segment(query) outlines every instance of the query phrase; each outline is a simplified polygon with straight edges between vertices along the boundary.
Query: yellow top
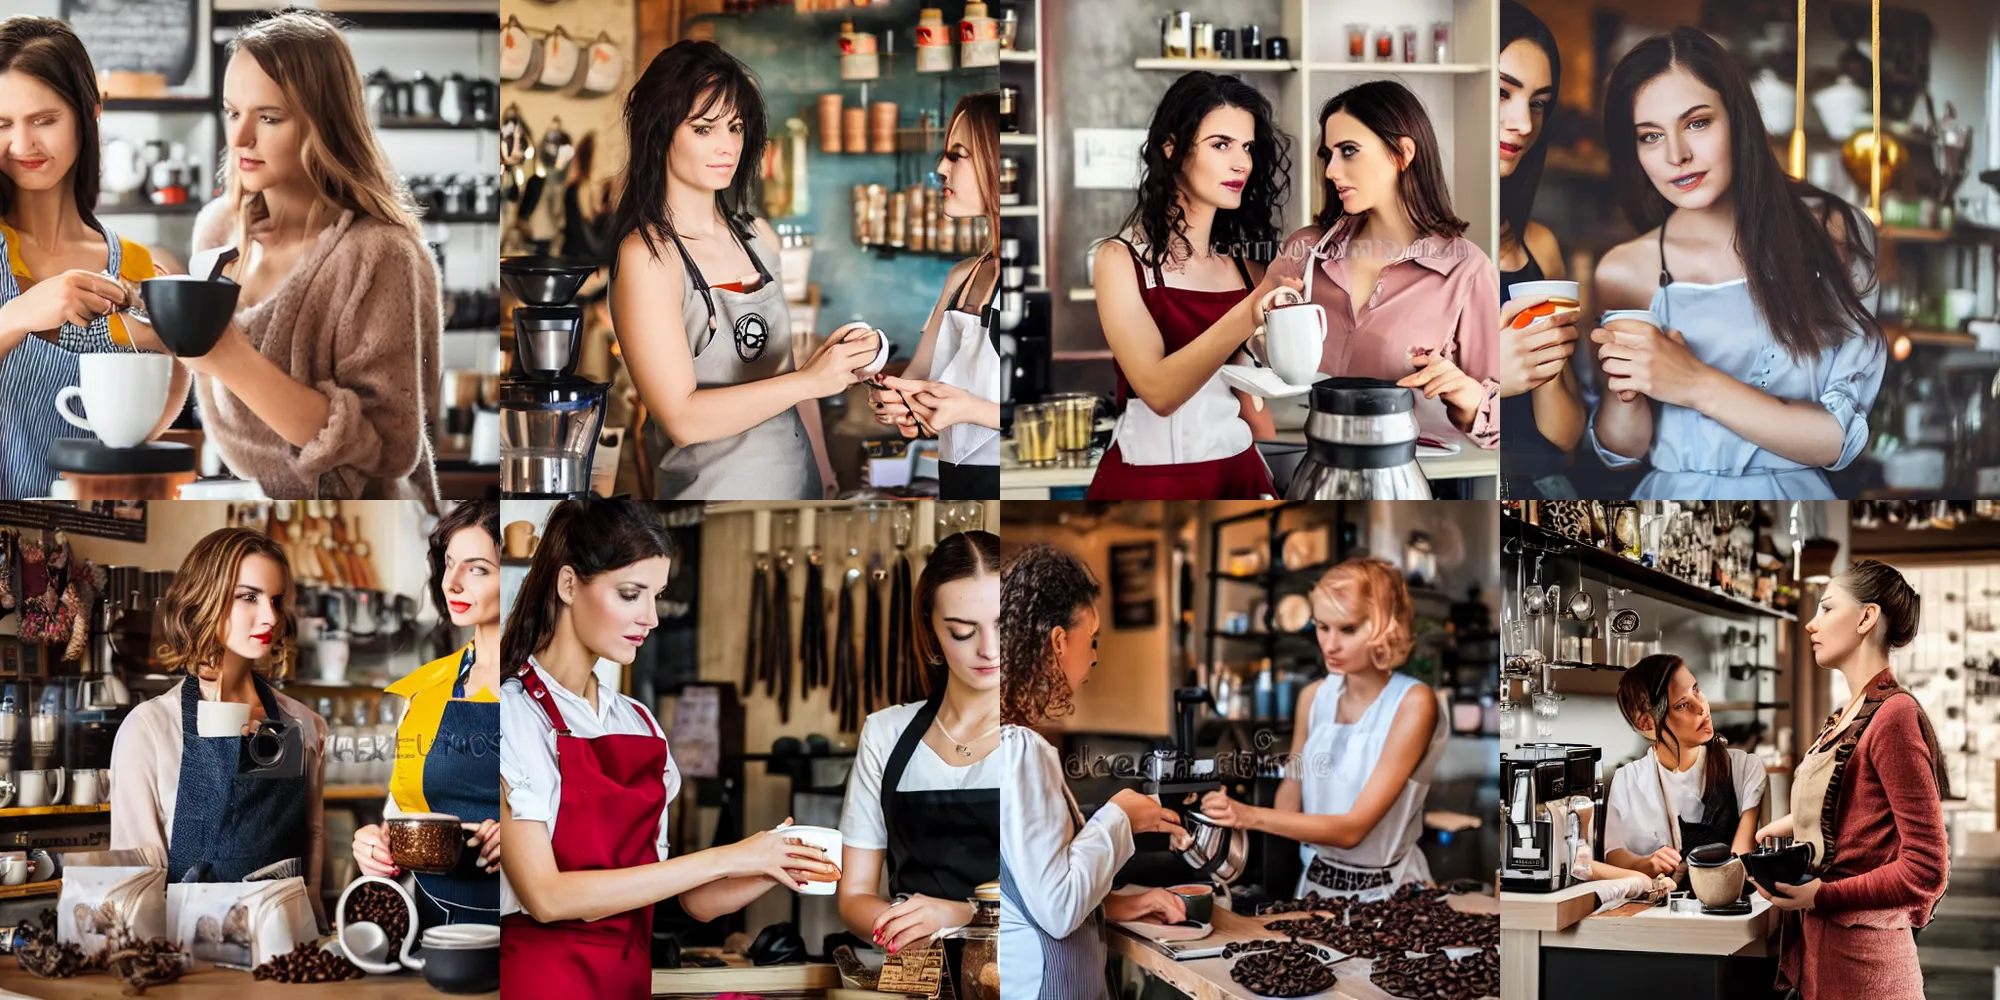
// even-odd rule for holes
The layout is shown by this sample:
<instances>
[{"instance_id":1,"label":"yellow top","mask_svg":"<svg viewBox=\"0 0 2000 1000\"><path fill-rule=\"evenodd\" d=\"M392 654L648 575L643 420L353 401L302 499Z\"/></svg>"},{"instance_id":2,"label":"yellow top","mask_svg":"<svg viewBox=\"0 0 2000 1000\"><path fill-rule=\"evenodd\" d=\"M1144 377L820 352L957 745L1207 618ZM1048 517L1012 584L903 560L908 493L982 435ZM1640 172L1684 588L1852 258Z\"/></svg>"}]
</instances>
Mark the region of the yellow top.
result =
<instances>
[{"instance_id":1,"label":"yellow top","mask_svg":"<svg viewBox=\"0 0 2000 1000\"><path fill-rule=\"evenodd\" d=\"M143 245L119 236L121 251L121 265L118 276L122 281L133 284L155 277L158 272L149 250ZM0 221L0 238L4 238L8 249L8 266L17 280L17 285L24 291L36 281L20 253L21 241L16 230ZM129 348L133 346L132 337L126 329L123 314L114 312L108 319L109 334L117 345Z\"/></svg>"},{"instance_id":2,"label":"yellow top","mask_svg":"<svg viewBox=\"0 0 2000 1000\"><path fill-rule=\"evenodd\" d=\"M435 740L445 707L449 704L461 663L472 647L468 644L457 652L430 662L389 686L385 692L407 698L410 705L399 726L397 752L390 784L390 792L398 807L406 812L430 812L423 785L425 752ZM498 702L497 692L483 686L464 700L476 702Z\"/></svg>"}]
</instances>

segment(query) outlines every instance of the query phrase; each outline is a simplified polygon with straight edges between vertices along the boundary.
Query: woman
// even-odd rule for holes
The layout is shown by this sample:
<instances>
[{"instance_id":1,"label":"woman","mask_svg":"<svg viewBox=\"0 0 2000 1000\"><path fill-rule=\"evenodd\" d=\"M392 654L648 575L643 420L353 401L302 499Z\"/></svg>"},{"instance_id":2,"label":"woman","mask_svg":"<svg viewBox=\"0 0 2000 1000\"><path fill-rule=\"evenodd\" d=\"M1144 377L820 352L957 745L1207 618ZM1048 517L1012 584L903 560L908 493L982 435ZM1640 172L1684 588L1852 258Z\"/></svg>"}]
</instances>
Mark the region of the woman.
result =
<instances>
[{"instance_id":1,"label":"woman","mask_svg":"<svg viewBox=\"0 0 2000 1000\"><path fill-rule=\"evenodd\" d=\"M117 730L111 769L120 776L111 796L111 848L151 848L166 854L168 881L241 881L249 874L285 860L299 860L317 920L327 926L320 891L324 842L323 802L325 721L305 705L277 691L265 677L295 634L291 605L292 575L284 550L266 535L227 527L205 536L191 549L154 612L155 654L163 669L188 675L164 693L137 705ZM203 737L197 727L198 706L206 701L248 705L246 735L265 722L297 728L302 759L282 762L276 775L244 773L243 735Z\"/></svg>"},{"instance_id":2,"label":"woman","mask_svg":"<svg viewBox=\"0 0 2000 1000\"><path fill-rule=\"evenodd\" d=\"M1514 325L1521 312L1549 301L1547 294L1515 298L1510 290L1515 284L1566 278L1566 264L1552 232L1529 219L1548 151L1543 130L1560 87L1561 61L1553 35L1536 15L1515 0L1502 0L1499 67L1501 222L1499 257L1501 298L1499 376L1503 435L1503 497L1571 499L1577 495L1567 476L1568 455L1582 437L1585 415L1576 379L1568 366L1576 347L1578 312L1572 308L1539 318L1517 330Z\"/></svg>"},{"instance_id":3,"label":"woman","mask_svg":"<svg viewBox=\"0 0 2000 1000\"><path fill-rule=\"evenodd\" d=\"M1950 794L1941 751L1927 713L1890 671L1889 652L1911 643L1916 633L1922 600L1896 569L1872 560L1860 560L1829 584L1807 629L1817 665L1840 673L1853 696L1841 712L1830 718L1794 771L1790 813L1755 833L1756 838L1789 837L1813 847L1812 879L1799 886L1779 884L1777 895L1757 888L1775 907L1798 914L1784 924L1778 985L1798 990L1809 1000L1919 1000L1925 995L1913 930L1927 924L1947 882L1950 869L1941 799Z\"/></svg>"},{"instance_id":4,"label":"woman","mask_svg":"<svg viewBox=\"0 0 2000 1000\"><path fill-rule=\"evenodd\" d=\"M499 505L497 501L461 502L441 519L429 537L432 600L452 627L473 629L473 641L449 656L435 660L388 686L387 693L407 700L384 816L437 812L456 815L473 830L457 867L446 873L412 873L421 927L468 922L498 925L500 917L499 853L499 774L500 600ZM363 874L394 878L403 874L393 860L382 825L372 824L357 829L352 842L353 858Z\"/></svg>"},{"instance_id":5,"label":"woman","mask_svg":"<svg viewBox=\"0 0 2000 1000\"><path fill-rule=\"evenodd\" d=\"M1845 468L1869 441L1867 417L1883 376L1885 340L1862 293L1873 293L1873 232L1861 214L1840 200L1787 178L1770 152L1753 94L1733 58L1705 33L1686 27L1642 41L1616 65L1606 85L1605 126L1613 179L1628 219L1641 236L1610 251L1596 268L1597 301L1608 309L1651 309L1659 332L1597 329L1590 334L1607 381L1592 422L1596 450L1613 469L1648 460L1653 468L1633 494L1638 499L1833 499L1824 471Z\"/></svg>"},{"instance_id":6,"label":"woman","mask_svg":"<svg viewBox=\"0 0 2000 1000\"><path fill-rule=\"evenodd\" d=\"M1325 572L1310 594L1315 632L1328 676L1305 686L1296 704L1292 754L1300 773L1285 777L1270 808L1234 802L1220 789L1203 797L1202 811L1221 825L1269 833L1299 841L1306 866L1296 893L1373 900L1388 898L1403 883L1429 881L1428 863L1417 845L1428 787L1446 739L1438 693L1411 676L1396 672L1414 646L1412 602L1399 570L1382 559L1348 559Z\"/></svg>"},{"instance_id":7,"label":"woman","mask_svg":"<svg viewBox=\"0 0 2000 1000\"><path fill-rule=\"evenodd\" d=\"M748 68L712 42L684 40L656 55L627 97L625 115L631 164L611 228L617 250L612 265L611 306L619 349L642 400L661 430L656 496L662 499L825 499L839 490L824 444L818 399L841 394L877 351L873 340L830 338L806 364L796 368L789 348L791 322L779 275L778 239L769 224L751 212L766 140L766 110Z\"/></svg>"},{"instance_id":8,"label":"woman","mask_svg":"<svg viewBox=\"0 0 2000 1000\"><path fill-rule=\"evenodd\" d=\"M651 710L615 689L619 667L629 665L658 621L654 603L667 586L672 549L657 511L632 501L565 501L552 512L501 639L502 663L517 664L502 686L500 776L503 869L516 900L503 901L502 978L524 996L638 998L650 996L652 905L675 896L689 915L702 922L739 909L777 884L799 889L806 880L836 880L840 872L819 849L764 831L736 843L669 859L667 809L681 787L665 738ZM602 677L593 667L608 660Z\"/></svg>"},{"instance_id":9,"label":"woman","mask_svg":"<svg viewBox=\"0 0 2000 1000\"><path fill-rule=\"evenodd\" d=\"M233 247L239 256L224 272L241 286L233 322L209 352L180 360L194 372L203 422L231 470L277 498L417 499L435 507L434 457L426 428L440 376L442 311L437 267L425 247L414 211L368 126L360 78L337 22L316 12L286 11L258 21L233 38L223 82L223 120L229 146L224 195L205 207L196 223L194 249Z\"/></svg>"},{"instance_id":10,"label":"woman","mask_svg":"<svg viewBox=\"0 0 2000 1000\"><path fill-rule=\"evenodd\" d=\"M1313 224L1287 237L1285 255L1271 267L1281 278L1303 278L1306 298L1326 308L1328 330L1320 370L1334 375L1388 379L1440 401L1451 424L1484 448L1498 447L1498 322L1490 304L1498 299L1496 269L1483 251L1462 236L1469 224L1454 215L1433 128L1418 98L1400 84L1385 80L1363 83L1334 96L1320 109L1323 211Z\"/></svg>"},{"instance_id":11,"label":"woman","mask_svg":"<svg viewBox=\"0 0 2000 1000\"><path fill-rule=\"evenodd\" d=\"M1288 141L1275 128L1269 99L1237 77L1194 71L1176 79L1154 112L1143 149L1139 199L1119 232L1097 248L1094 278L1100 321L1114 358L1122 416L1086 495L1091 499L1256 499L1276 492L1254 440L1274 434L1268 414L1222 381L1219 371L1256 331L1258 301L1279 283L1266 280L1264 264L1277 231L1272 219L1288 188Z\"/></svg>"},{"instance_id":12,"label":"woman","mask_svg":"<svg viewBox=\"0 0 2000 1000\"><path fill-rule=\"evenodd\" d=\"M1072 710L1072 696L1096 665L1099 584L1076 558L1046 545L1033 545L1019 552L1003 570L1001 602L1001 696L1000 769L1013 783L1001 821L1001 996L1009 1000L1099 1000L1109 995L1102 921L1154 920L1176 924L1186 919L1185 903L1164 889L1112 896L1113 878L1134 852L1134 835L1159 831L1181 836L1178 814L1134 789L1122 789L1086 821L1068 789L1056 750L1033 729Z\"/></svg>"},{"instance_id":13,"label":"woman","mask_svg":"<svg viewBox=\"0 0 2000 1000\"><path fill-rule=\"evenodd\" d=\"M891 953L929 944L937 932L970 923L974 889L996 877L998 871L1001 772L993 754L1000 737L999 537L986 531L971 531L948 536L930 555L913 594L913 632L930 698L877 711L863 725L842 819L843 877L837 901L844 924ZM877 894L885 857L888 865L887 888L895 903Z\"/></svg>"},{"instance_id":14,"label":"woman","mask_svg":"<svg viewBox=\"0 0 2000 1000\"><path fill-rule=\"evenodd\" d=\"M946 501L999 498L999 391L1001 364L996 316L992 304L999 276L998 259L990 247L978 256L955 265L905 373L928 372L928 380L879 376L869 390L878 423L896 425L907 438L923 429L937 434L940 442L939 498ZM949 218L986 217L992 233L1000 232L997 188L999 99L997 91L983 91L962 97L953 113L938 171L944 181L942 211Z\"/></svg>"},{"instance_id":15,"label":"woman","mask_svg":"<svg viewBox=\"0 0 2000 1000\"><path fill-rule=\"evenodd\" d=\"M161 349L149 327L121 310L138 304L137 283L156 275L151 255L144 246L118 236L93 214L99 192L99 91L89 54L67 24L57 19L20 16L0 20L0 202L0 334L0 418L0 500L46 495L53 477L45 458L55 439L79 435L55 410L59 390L79 383L78 353ZM150 436L155 437L175 420L186 398L187 376L176 367L161 417Z\"/></svg>"},{"instance_id":16,"label":"woman","mask_svg":"<svg viewBox=\"0 0 2000 1000\"><path fill-rule=\"evenodd\" d=\"M1650 745L1648 755L1623 766L1615 773L1607 799L1603 844L1607 863L1649 875L1679 878L1687 853L1707 844L1727 844L1732 854L1746 854L1757 846L1753 836L1766 781L1762 759L1730 747L1715 731L1707 703L1693 674L1681 658L1667 653L1645 657L1622 676L1617 695L1621 715Z\"/></svg>"}]
</instances>

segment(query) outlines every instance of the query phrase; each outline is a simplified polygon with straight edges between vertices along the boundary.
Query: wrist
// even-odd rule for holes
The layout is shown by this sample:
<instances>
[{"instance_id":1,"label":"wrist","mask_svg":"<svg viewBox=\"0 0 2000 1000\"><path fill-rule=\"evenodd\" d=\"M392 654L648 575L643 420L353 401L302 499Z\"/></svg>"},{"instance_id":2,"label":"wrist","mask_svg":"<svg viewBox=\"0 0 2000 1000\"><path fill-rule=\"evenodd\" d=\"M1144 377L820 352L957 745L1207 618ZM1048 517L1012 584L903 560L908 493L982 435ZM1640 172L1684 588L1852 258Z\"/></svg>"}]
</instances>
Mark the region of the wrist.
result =
<instances>
[{"instance_id":1,"label":"wrist","mask_svg":"<svg viewBox=\"0 0 2000 1000\"><path fill-rule=\"evenodd\" d=\"M1698 367L1687 394L1686 406L1705 414L1714 412L1721 385L1717 379L1721 374L1717 369L1698 363Z\"/></svg>"}]
</instances>

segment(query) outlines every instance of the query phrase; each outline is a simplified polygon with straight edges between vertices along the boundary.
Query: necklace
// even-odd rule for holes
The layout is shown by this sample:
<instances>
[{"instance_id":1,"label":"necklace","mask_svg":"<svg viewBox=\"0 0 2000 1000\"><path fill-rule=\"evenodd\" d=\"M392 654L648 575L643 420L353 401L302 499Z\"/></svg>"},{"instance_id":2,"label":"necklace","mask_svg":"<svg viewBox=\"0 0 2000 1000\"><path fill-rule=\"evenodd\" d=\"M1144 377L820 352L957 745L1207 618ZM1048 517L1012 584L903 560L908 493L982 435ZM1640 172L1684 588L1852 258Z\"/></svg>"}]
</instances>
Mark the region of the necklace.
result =
<instances>
[{"instance_id":1,"label":"necklace","mask_svg":"<svg viewBox=\"0 0 2000 1000\"><path fill-rule=\"evenodd\" d=\"M972 746L999 731L1001 727L997 725L976 737L971 741L961 741L947 730L940 717L934 717L933 723L946 738L953 743L955 750L963 757L968 758L972 757Z\"/></svg>"}]
</instances>

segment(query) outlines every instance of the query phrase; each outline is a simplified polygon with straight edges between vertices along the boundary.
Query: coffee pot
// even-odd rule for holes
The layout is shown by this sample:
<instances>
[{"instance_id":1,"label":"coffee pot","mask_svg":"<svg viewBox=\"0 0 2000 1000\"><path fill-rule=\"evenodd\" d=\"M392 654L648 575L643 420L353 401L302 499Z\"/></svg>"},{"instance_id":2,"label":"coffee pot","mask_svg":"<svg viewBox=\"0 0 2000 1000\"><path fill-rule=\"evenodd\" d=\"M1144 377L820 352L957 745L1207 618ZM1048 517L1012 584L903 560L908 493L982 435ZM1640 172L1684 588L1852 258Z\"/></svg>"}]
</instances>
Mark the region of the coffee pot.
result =
<instances>
[{"instance_id":1,"label":"coffee pot","mask_svg":"<svg viewBox=\"0 0 2000 1000\"><path fill-rule=\"evenodd\" d=\"M1203 705L1214 711L1217 704L1205 687L1184 687L1175 692L1176 725L1174 747L1152 751L1145 760L1146 778L1142 789L1181 816L1183 829L1192 837L1191 843L1180 851L1182 859L1200 875L1226 885L1242 874L1247 859L1248 835L1216 823L1200 812L1200 801L1206 793L1222 788L1214 759L1197 759L1197 714Z\"/></svg>"},{"instance_id":2,"label":"coffee pot","mask_svg":"<svg viewBox=\"0 0 2000 1000\"><path fill-rule=\"evenodd\" d=\"M1287 500L1366 499L1432 499L1430 486L1415 458L1419 432L1414 413L1415 391L1386 380L1355 377L1335 377L1315 383L1310 394L1310 412L1306 424L1306 454L1290 480L1286 495Z\"/></svg>"},{"instance_id":3,"label":"coffee pot","mask_svg":"<svg viewBox=\"0 0 2000 1000\"><path fill-rule=\"evenodd\" d=\"M469 81L462 73L453 72L445 76L440 87L437 104L437 114L445 123L456 126L466 123L469 117Z\"/></svg>"}]
</instances>

